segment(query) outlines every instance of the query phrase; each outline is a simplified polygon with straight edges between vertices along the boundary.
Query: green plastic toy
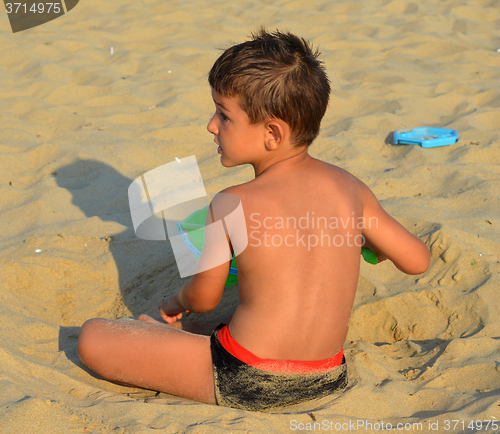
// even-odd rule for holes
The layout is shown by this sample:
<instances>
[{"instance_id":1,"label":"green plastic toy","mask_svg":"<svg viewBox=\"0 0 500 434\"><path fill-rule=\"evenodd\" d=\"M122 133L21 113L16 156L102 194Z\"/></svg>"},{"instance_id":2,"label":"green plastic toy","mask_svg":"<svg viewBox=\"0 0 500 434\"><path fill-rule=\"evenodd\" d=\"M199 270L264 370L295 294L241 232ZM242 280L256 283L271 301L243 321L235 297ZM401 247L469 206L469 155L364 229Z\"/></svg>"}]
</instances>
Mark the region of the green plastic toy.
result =
<instances>
[{"instance_id":1,"label":"green plastic toy","mask_svg":"<svg viewBox=\"0 0 500 434\"><path fill-rule=\"evenodd\" d=\"M194 212L182 221L177 223L177 231L187 245L199 259L204 242L204 230L196 230L199 229L204 229L205 225L206 217L208 210L208 206ZM233 256L228 277L225 284L226 287L236 284L238 280L235 256Z\"/></svg>"},{"instance_id":2,"label":"green plastic toy","mask_svg":"<svg viewBox=\"0 0 500 434\"><path fill-rule=\"evenodd\" d=\"M204 242L204 231L197 230L205 227L206 216L208 211L208 206L194 212L181 222L177 222L177 231L191 251L199 258ZM237 271L237 266L234 254L233 256L228 276L225 285L227 287L236 284L238 280ZM368 248L363 247L361 253L364 260L371 264L378 264L378 256Z\"/></svg>"},{"instance_id":3,"label":"green plastic toy","mask_svg":"<svg viewBox=\"0 0 500 434\"><path fill-rule=\"evenodd\" d=\"M376 254L372 251L369 249L365 247L362 247L362 249L361 253L364 260L369 263L372 264L376 265L378 262L378 258Z\"/></svg>"}]
</instances>

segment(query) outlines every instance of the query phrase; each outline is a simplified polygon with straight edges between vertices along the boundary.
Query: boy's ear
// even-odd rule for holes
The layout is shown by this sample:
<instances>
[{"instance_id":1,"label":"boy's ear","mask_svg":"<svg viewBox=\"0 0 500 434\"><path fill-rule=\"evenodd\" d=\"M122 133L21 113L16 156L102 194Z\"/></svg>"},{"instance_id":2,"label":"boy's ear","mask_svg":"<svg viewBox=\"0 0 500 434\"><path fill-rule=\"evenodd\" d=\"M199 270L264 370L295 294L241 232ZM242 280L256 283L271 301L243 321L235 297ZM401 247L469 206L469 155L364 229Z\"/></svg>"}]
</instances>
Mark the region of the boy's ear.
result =
<instances>
[{"instance_id":1,"label":"boy's ear","mask_svg":"<svg viewBox=\"0 0 500 434\"><path fill-rule=\"evenodd\" d=\"M290 137L290 129L287 123L279 119L270 119L266 124L266 138L265 142L266 146L270 151L276 149L286 141Z\"/></svg>"}]
</instances>

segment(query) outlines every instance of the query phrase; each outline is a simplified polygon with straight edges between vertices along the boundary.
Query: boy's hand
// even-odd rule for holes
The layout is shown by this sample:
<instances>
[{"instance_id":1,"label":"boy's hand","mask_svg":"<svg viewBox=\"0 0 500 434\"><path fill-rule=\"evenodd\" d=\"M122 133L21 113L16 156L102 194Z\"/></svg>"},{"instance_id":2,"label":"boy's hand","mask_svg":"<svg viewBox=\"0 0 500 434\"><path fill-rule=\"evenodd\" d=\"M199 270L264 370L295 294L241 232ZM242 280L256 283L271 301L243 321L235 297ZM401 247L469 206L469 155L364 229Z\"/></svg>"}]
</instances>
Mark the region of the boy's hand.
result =
<instances>
[{"instance_id":1,"label":"boy's hand","mask_svg":"<svg viewBox=\"0 0 500 434\"><path fill-rule=\"evenodd\" d=\"M366 238L365 236L364 239L364 243L362 247L368 248L369 249L374 253L376 254L378 259L378 263L379 263L389 258L386 257L386 256L379 252L377 250Z\"/></svg>"},{"instance_id":2,"label":"boy's hand","mask_svg":"<svg viewBox=\"0 0 500 434\"><path fill-rule=\"evenodd\" d=\"M170 324L171 324L181 319L184 312L191 313L183 307L179 302L177 298L177 294L176 294L163 301L159 306L160 314L163 320Z\"/></svg>"}]
</instances>

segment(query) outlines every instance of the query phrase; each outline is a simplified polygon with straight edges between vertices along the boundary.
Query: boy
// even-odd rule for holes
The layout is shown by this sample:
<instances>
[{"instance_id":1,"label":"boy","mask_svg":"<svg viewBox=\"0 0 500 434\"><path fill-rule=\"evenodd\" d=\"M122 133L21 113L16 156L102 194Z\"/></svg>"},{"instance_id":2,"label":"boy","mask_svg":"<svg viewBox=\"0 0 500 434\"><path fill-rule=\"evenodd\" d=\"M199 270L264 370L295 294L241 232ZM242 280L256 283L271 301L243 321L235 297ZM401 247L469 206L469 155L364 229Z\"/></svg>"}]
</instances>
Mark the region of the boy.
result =
<instances>
[{"instance_id":1,"label":"boy","mask_svg":"<svg viewBox=\"0 0 500 434\"><path fill-rule=\"evenodd\" d=\"M94 319L86 322L82 328L78 348L81 361L104 378L129 385L160 391L204 402L251 410L275 409L325 396L347 384L345 361L342 351L358 280L361 245L368 246L381 260L389 258L402 272L419 275L428 269L430 254L424 243L407 231L384 211L371 191L358 179L341 169L310 157L307 149L317 135L329 100L330 86L325 71L307 42L291 34L261 30L253 39L225 50L208 75L216 112L207 127L218 147L224 167L252 164L256 179L223 191L237 196L244 211L249 244L237 257L240 302L227 326L220 326L210 337L189 333L142 315L137 322ZM209 312L220 302L230 266L228 262L197 274L174 295L160 305L160 313L166 324L175 325L184 312Z\"/></svg>"}]
</instances>

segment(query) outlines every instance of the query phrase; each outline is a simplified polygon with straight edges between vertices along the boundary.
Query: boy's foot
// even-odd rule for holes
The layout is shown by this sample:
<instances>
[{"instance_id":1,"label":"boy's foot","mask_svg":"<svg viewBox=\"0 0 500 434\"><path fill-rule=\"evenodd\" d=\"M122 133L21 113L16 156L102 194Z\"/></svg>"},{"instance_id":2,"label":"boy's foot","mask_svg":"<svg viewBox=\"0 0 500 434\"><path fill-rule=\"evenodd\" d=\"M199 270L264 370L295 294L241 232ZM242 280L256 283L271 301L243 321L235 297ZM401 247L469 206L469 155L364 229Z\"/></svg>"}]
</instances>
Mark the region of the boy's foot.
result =
<instances>
[{"instance_id":1,"label":"boy's foot","mask_svg":"<svg viewBox=\"0 0 500 434\"><path fill-rule=\"evenodd\" d=\"M153 318L148 315L144 314L143 314L138 317L139 322L140 321L142 321L147 322L160 324L161 322Z\"/></svg>"},{"instance_id":2,"label":"boy's foot","mask_svg":"<svg viewBox=\"0 0 500 434\"><path fill-rule=\"evenodd\" d=\"M156 324L160 324L168 326L195 334L210 336L212 332L219 323L220 321L212 322L185 322L177 321L173 323L166 323L166 322L157 320L150 316L145 314L143 314L138 317L139 321L147 322Z\"/></svg>"},{"instance_id":3,"label":"boy's foot","mask_svg":"<svg viewBox=\"0 0 500 434\"><path fill-rule=\"evenodd\" d=\"M183 330L182 323L178 321L175 322L170 324L163 321L160 321L153 318L148 315L144 314L143 314L138 317L139 322L140 321L147 322L157 324L167 325L180 330Z\"/></svg>"}]
</instances>

